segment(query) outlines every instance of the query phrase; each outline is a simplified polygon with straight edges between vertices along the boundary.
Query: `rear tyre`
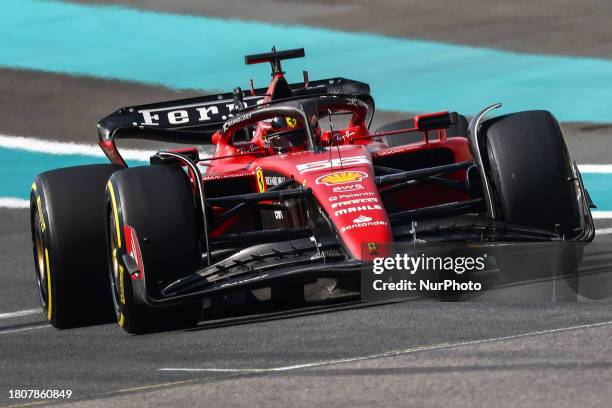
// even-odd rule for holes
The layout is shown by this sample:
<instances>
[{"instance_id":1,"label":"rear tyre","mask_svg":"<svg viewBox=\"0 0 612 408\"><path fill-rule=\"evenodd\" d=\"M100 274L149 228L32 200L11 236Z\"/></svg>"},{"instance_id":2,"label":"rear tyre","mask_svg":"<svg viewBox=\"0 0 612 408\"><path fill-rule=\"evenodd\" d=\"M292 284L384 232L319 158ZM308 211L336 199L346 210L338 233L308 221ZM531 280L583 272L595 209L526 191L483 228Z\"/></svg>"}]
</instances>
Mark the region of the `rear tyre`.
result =
<instances>
[{"instance_id":1,"label":"rear tyre","mask_svg":"<svg viewBox=\"0 0 612 408\"><path fill-rule=\"evenodd\" d=\"M43 311L52 325L61 329L107 322L112 320L112 305L107 277L106 258L105 217L104 187L111 174L119 169L119 166L106 164L71 167L49 171L37 176L32 186L30 198L31 227L36 276L38 291Z\"/></svg>"},{"instance_id":2,"label":"rear tyre","mask_svg":"<svg viewBox=\"0 0 612 408\"><path fill-rule=\"evenodd\" d=\"M394 147L421 141L423 137L419 134L414 132L408 133L399 133L399 134L383 136L384 143L389 147ZM447 137L467 137L468 122L465 116L461 115L458 115L458 122L450 126L446 131ZM380 133L415 127L413 118L394 122L387 124L376 130L376 133Z\"/></svg>"},{"instance_id":3,"label":"rear tyre","mask_svg":"<svg viewBox=\"0 0 612 408\"><path fill-rule=\"evenodd\" d=\"M562 234L568 238L575 236L581 224L578 200L579 194L579 185L572 177L572 163L558 122L549 111L526 111L497 117L484 122L480 131L483 136L481 150L486 152L485 165L491 181L501 220L520 225L538 228ZM504 275L512 280L518 280L574 274L581 258L583 248L579 245L560 246L559 252L537 257L499 257L498 261ZM560 260L562 268L558 269L545 258Z\"/></svg>"},{"instance_id":4,"label":"rear tyre","mask_svg":"<svg viewBox=\"0 0 612 408\"><path fill-rule=\"evenodd\" d=\"M195 271L201 264L201 254L199 244L199 222L190 185L184 172L179 168L159 165L133 168L114 173L107 185L107 234L108 250L107 255L113 303L119 325L129 333L138 334L164 330L192 327L199 321L202 311L202 301L163 307L152 307L145 303L145 295L160 297L161 289L168 284ZM130 275L122 257L127 246L126 237L126 228L132 228L136 235L135 240L140 250L144 275L144 280Z\"/></svg>"}]
</instances>

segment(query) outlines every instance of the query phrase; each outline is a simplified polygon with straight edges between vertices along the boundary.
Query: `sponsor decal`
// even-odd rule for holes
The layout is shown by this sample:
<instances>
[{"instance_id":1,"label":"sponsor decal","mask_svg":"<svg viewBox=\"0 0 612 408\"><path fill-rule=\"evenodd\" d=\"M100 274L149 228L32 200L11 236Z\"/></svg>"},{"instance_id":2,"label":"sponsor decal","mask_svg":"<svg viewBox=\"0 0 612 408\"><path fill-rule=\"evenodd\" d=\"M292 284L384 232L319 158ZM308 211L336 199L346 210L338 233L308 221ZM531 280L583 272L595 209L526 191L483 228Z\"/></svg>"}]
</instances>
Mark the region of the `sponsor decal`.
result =
<instances>
[{"instance_id":1,"label":"sponsor decal","mask_svg":"<svg viewBox=\"0 0 612 408\"><path fill-rule=\"evenodd\" d=\"M338 172L331 173L321 176L316 179L316 184L323 184L329 186L341 184L345 184L359 182L364 179L368 177L367 173L360 171L342 171Z\"/></svg>"},{"instance_id":2,"label":"sponsor decal","mask_svg":"<svg viewBox=\"0 0 612 408\"><path fill-rule=\"evenodd\" d=\"M253 173L251 172L244 172L240 173L235 173L216 175L211 175L203 176L203 180L206 181L218 180L223 179L231 178L244 177L252 177Z\"/></svg>"},{"instance_id":3,"label":"sponsor decal","mask_svg":"<svg viewBox=\"0 0 612 408\"><path fill-rule=\"evenodd\" d=\"M340 199L349 199L367 196L373 196L376 194L373 192L369 191L367 192L354 193L346 194L341 194L337 197Z\"/></svg>"},{"instance_id":4,"label":"sponsor decal","mask_svg":"<svg viewBox=\"0 0 612 408\"><path fill-rule=\"evenodd\" d=\"M270 274L265 274L257 276L251 278L247 278L236 282L232 282L221 284L220 287L229 287L243 284L249 282L255 281L267 278Z\"/></svg>"},{"instance_id":5,"label":"sponsor decal","mask_svg":"<svg viewBox=\"0 0 612 408\"><path fill-rule=\"evenodd\" d=\"M352 205L355 205L365 203L377 203L378 199L374 197L370 197L372 198L366 198L356 199L340 202L336 202L331 204L331 207L334 208Z\"/></svg>"},{"instance_id":6,"label":"sponsor decal","mask_svg":"<svg viewBox=\"0 0 612 408\"><path fill-rule=\"evenodd\" d=\"M363 190L364 186L360 184L352 184L348 185L342 185L334 187L333 187L332 191L335 193L338 193L350 191L354 191Z\"/></svg>"},{"instance_id":7,"label":"sponsor decal","mask_svg":"<svg viewBox=\"0 0 612 408\"><path fill-rule=\"evenodd\" d=\"M376 194L372 192L362 192L360 193L344 194L340 194L336 196L330 196L327 200L331 202L341 200L352 199L360 197L369 196L373 196Z\"/></svg>"},{"instance_id":8,"label":"sponsor decal","mask_svg":"<svg viewBox=\"0 0 612 408\"><path fill-rule=\"evenodd\" d=\"M240 144L239 146L235 146L238 148L238 152L241 153L249 153L254 152L259 150L259 146L257 144L253 143L246 143L244 144Z\"/></svg>"},{"instance_id":9,"label":"sponsor decal","mask_svg":"<svg viewBox=\"0 0 612 408\"><path fill-rule=\"evenodd\" d=\"M381 207L378 203L373 205L363 205L359 206L340 209L336 211L335 211L334 215L337 216L348 214L356 212L367 211L382 210L382 205Z\"/></svg>"},{"instance_id":10,"label":"sponsor decal","mask_svg":"<svg viewBox=\"0 0 612 408\"><path fill-rule=\"evenodd\" d=\"M371 217L363 216L365 215L360 215L360 216L354 219L353 222L353 223L358 224L371 221L372 219Z\"/></svg>"},{"instance_id":11,"label":"sponsor decal","mask_svg":"<svg viewBox=\"0 0 612 408\"><path fill-rule=\"evenodd\" d=\"M285 118L287 125L291 128L295 128L295 127L297 124L297 119L291 117L287 117Z\"/></svg>"},{"instance_id":12,"label":"sponsor decal","mask_svg":"<svg viewBox=\"0 0 612 408\"><path fill-rule=\"evenodd\" d=\"M348 104L353 106L358 107L360 106L364 108L367 108L368 106L365 102L359 99L358 99L355 98L347 100Z\"/></svg>"},{"instance_id":13,"label":"sponsor decal","mask_svg":"<svg viewBox=\"0 0 612 408\"><path fill-rule=\"evenodd\" d=\"M242 122L247 121L251 119L252 115L251 113L247 113L247 114L242 115L229 120L224 123L223 127L223 131L225 132L231 127Z\"/></svg>"},{"instance_id":14,"label":"sponsor decal","mask_svg":"<svg viewBox=\"0 0 612 408\"><path fill-rule=\"evenodd\" d=\"M377 247L375 243L373 242L368 242L367 244L368 250L370 254L376 254L377 252Z\"/></svg>"},{"instance_id":15,"label":"sponsor decal","mask_svg":"<svg viewBox=\"0 0 612 408\"><path fill-rule=\"evenodd\" d=\"M370 160L366 156L360 155L361 156L356 156L337 158L330 160L325 160L301 164L296 166L301 175L302 174L309 172L330 169L334 167L348 166L360 164L370 164Z\"/></svg>"},{"instance_id":16,"label":"sponsor decal","mask_svg":"<svg viewBox=\"0 0 612 408\"><path fill-rule=\"evenodd\" d=\"M382 150L372 153L372 157L375 159L377 158L390 156L405 153L411 151L417 150L420 146L408 145L403 145L405 146L401 146Z\"/></svg>"},{"instance_id":17,"label":"sponsor decal","mask_svg":"<svg viewBox=\"0 0 612 408\"><path fill-rule=\"evenodd\" d=\"M256 172L257 187L259 192L265 192L266 190L266 183L264 175L262 170L260 167L256 168Z\"/></svg>"},{"instance_id":18,"label":"sponsor decal","mask_svg":"<svg viewBox=\"0 0 612 408\"><path fill-rule=\"evenodd\" d=\"M341 228L341 233L357 228L371 227L374 226L387 226L388 224L387 222L383 221L367 221L369 222L358 223L346 226Z\"/></svg>"},{"instance_id":19,"label":"sponsor decal","mask_svg":"<svg viewBox=\"0 0 612 408\"><path fill-rule=\"evenodd\" d=\"M286 177L282 176L265 176L265 179L266 185L271 186L275 186L280 184L286 181L287 179Z\"/></svg>"},{"instance_id":20,"label":"sponsor decal","mask_svg":"<svg viewBox=\"0 0 612 408\"><path fill-rule=\"evenodd\" d=\"M142 109L137 111L141 116L140 126L158 126L165 127L175 125L181 125L223 121L234 116L232 113L234 110L233 100L227 99L223 99L212 102L147 109ZM264 101L262 96L244 98L245 107L252 106L254 101ZM131 113L134 108L129 108ZM217 98L222 98L220 94Z\"/></svg>"}]
</instances>

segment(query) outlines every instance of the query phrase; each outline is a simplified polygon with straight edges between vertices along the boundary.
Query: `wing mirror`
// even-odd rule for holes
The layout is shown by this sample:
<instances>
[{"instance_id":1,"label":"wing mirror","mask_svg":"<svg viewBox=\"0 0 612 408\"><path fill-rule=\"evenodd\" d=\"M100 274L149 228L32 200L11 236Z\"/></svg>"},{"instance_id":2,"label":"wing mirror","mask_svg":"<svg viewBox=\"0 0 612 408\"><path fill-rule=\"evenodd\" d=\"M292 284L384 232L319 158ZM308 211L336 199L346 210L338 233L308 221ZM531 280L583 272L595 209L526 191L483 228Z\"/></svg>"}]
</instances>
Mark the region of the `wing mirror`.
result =
<instances>
[{"instance_id":1,"label":"wing mirror","mask_svg":"<svg viewBox=\"0 0 612 408\"><path fill-rule=\"evenodd\" d=\"M449 128L452 125L458 123L458 116L457 112L452 112L444 111L442 112L430 113L418 115L414 117L414 127L419 131L426 132L436 130Z\"/></svg>"}]
</instances>

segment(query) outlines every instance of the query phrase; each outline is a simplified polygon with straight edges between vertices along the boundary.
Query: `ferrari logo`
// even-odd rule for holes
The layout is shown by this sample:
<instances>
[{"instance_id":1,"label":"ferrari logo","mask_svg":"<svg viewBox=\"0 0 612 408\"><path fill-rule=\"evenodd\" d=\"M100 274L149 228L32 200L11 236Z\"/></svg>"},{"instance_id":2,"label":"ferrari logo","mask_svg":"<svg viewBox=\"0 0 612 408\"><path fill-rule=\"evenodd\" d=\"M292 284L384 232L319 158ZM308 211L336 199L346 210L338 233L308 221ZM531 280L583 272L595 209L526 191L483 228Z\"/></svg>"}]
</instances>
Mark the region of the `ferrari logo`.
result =
<instances>
[{"instance_id":1,"label":"ferrari logo","mask_svg":"<svg viewBox=\"0 0 612 408\"><path fill-rule=\"evenodd\" d=\"M377 247L375 243L371 242L370 242L368 243L367 244L368 250L370 254L376 254L377 252Z\"/></svg>"},{"instance_id":2,"label":"ferrari logo","mask_svg":"<svg viewBox=\"0 0 612 408\"><path fill-rule=\"evenodd\" d=\"M261 168L257 168L256 171L256 175L258 191L261 192L265 192L266 190L266 185L265 178L263 172Z\"/></svg>"},{"instance_id":3,"label":"ferrari logo","mask_svg":"<svg viewBox=\"0 0 612 408\"><path fill-rule=\"evenodd\" d=\"M286 121L287 125L291 128L295 128L295 127L297 124L297 120L294 118L290 117L286 117Z\"/></svg>"},{"instance_id":4,"label":"ferrari logo","mask_svg":"<svg viewBox=\"0 0 612 408\"><path fill-rule=\"evenodd\" d=\"M349 183L361 181L363 179L367 177L367 173L360 171L344 171L342 172L337 172L328 174L317 178L316 183L319 184L332 185Z\"/></svg>"}]
</instances>

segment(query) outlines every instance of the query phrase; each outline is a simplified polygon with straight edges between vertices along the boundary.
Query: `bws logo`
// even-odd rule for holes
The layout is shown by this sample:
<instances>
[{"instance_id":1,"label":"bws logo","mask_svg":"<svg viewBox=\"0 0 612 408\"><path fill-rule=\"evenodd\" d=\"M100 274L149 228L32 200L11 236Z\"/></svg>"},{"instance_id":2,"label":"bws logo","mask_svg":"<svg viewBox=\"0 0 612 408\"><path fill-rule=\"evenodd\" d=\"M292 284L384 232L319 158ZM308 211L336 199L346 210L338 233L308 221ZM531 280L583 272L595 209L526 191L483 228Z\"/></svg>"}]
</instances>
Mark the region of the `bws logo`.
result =
<instances>
[{"instance_id":1,"label":"bws logo","mask_svg":"<svg viewBox=\"0 0 612 408\"><path fill-rule=\"evenodd\" d=\"M302 174L309 172L330 169L334 167L348 166L352 165L363 164L370 164L370 160L365 156L354 156L350 157L337 158L330 160L325 160L302 164L297 166L298 171Z\"/></svg>"},{"instance_id":2,"label":"bws logo","mask_svg":"<svg viewBox=\"0 0 612 408\"><path fill-rule=\"evenodd\" d=\"M323 184L328 186L358 182L368 177L367 173L360 171L342 171L328 174L321 176L316 179L316 184Z\"/></svg>"},{"instance_id":3,"label":"bws logo","mask_svg":"<svg viewBox=\"0 0 612 408\"><path fill-rule=\"evenodd\" d=\"M351 184L347 185L342 185L335 187L331 190L335 193L353 192L354 191L363 190L364 186L360 184Z\"/></svg>"}]
</instances>

